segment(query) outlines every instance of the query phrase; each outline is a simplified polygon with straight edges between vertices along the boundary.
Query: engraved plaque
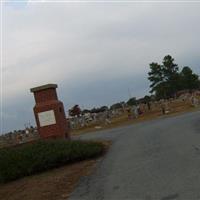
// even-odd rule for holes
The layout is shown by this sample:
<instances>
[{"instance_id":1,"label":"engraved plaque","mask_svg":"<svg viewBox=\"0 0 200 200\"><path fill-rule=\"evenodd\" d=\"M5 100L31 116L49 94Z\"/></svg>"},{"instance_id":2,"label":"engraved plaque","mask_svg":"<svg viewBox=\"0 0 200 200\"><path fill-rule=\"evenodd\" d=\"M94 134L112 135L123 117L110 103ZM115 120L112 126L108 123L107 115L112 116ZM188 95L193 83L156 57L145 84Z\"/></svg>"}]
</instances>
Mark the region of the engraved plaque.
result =
<instances>
[{"instance_id":1,"label":"engraved plaque","mask_svg":"<svg viewBox=\"0 0 200 200\"><path fill-rule=\"evenodd\" d=\"M53 110L51 110L47 111L38 113L39 123L40 123L40 127L51 125L56 124L55 115Z\"/></svg>"}]
</instances>

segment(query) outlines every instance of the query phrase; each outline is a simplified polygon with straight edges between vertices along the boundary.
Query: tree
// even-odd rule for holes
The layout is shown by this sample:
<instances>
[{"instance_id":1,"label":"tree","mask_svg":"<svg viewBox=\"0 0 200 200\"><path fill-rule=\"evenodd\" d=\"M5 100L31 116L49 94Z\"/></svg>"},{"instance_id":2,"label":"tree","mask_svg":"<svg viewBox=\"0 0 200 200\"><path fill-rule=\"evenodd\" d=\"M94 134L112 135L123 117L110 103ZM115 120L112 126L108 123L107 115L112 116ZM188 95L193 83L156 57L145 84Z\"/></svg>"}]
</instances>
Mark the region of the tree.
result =
<instances>
[{"instance_id":1,"label":"tree","mask_svg":"<svg viewBox=\"0 0 200 200\"><path fill-rule=\"evenodd\" d=\"M178 81L179 80L178 65L174 63L174 59L169 55L168 55L163 58L163 60L162 65L159 64L154 62L150 63L150 72L147 74L149 75L148 79L150 80L151 84L150 86L151 90L150 92L155 94L158 99L163 98L168 98L174 96L177 91L179 90L179 86Z\"/></svg>"},{"instance_id":2,"label":"tree","mask_svg":"<svg viewBox=\"0 0 200 200\"><path fill-rule=\"evenodd\" d=\"M93 113L97 113L104 112L109 109L108 108L107 106L102 106L98 108L96 108L90 109L92 110L89 112Z\"/></svg>"},{"instance_id":3,"label":"tree","mask_svg":"<svg viewBox=\"0 0 200 200\"><path fill-rule=\"evenodd\" d=\"M143 99L145 101L142 103L147 103L151 101L151 97L147 95L145 95Z\"/></svg>"},{"instance_id":4,"label":"tree","mask_svg":"<svg viewBox=\"0 0 200 200\"><path fill-rule=\"evenodd\" d=\"M123 108L123 104L120 102L121 103L116 103L110 106L110 109L113 110Z\"/></svg>"},{"instance_id":5,"label":"tree","mask_svg":"<svg viewBox=\"0 0 200 200\"><path fill-rule=\"evenodd\" d=\"M87 109L85 109L81 111L81 115L82 114L90 113L91 111Z\"/></svg>"},{"instance_id":6,"label":"tree","mask_svg":"<svg viewBox=\"0 0 200 200\"><path fill-rule=\"evenodd\" d=\"M173 79L175 74L176 76L178 73L178 69L179 71L178 65L174 63L174 57L173 59L170 55L166 55L168 56L165 56L162 63L163 63L163 71L164 79L165 81L169 81Z\"/></svg>"},{"instance_id":7,"label":"tree","mask_svg":"<svg viewBox=\"0 0 200 200\"><path fill-rule=\"evenodd\" d=\"M150 69L151 71L147 74L149 75L148 79L150 80L151 84L150 86L151 90L150 92L152 93L157 91L157 89L161 86L161 82L162 83L164 79L162 70L162 66L157 63L152 62L150 65Z\"/></svg>"},{"instance_id":8,"label":"tree","mask_svg":"<svg viewBox=\"0 0 200 200\"><path fill-rule=\"evenodd\" d=\"M180 89L187 89L191 91L193 89L198 89L200 85L200 81L198 75L194 74L190 67L187 66L183 68L180 74L181 78L181 84L182 88Z\"/></svg>"},{"instance_id":9,"label":"tree","mask_svg":"<svg viewBox=\"0 0 200 200\"><path fill-rule=\"evenodd\" d=\"M79 106L80 105L76 105L72 107L69 111L69 115L72 116L79 116L81 114L81 110Z\"/></svg>"},{"instance_id":10,"label":"tree","mask_svg":"<svg viewBox=\"0 0 200 200\"><path fill-rule=\"evenodd\" d=\"M138 104L137 103L137 101L135 97L130 98L127 102L127 104L130 106Z\"/></svg>"},{"instance_id":11,"label":"tree","mask_svg":"<svg viewBox=\"0 0 200 200\"><path fill-rule=\"evenodd\" d=\"M108 109L108 107L106 106L102 106L101 108L100 106L100 111L103 112L107 111Z\"/></svg>"},{"instance_id":12,"label":"tree","mask_svg":"<svg viewBox=\"0 0 200 200\"><path fill-rule=\"evenodd\" d=\"M156 99L167 98L175 96L178 91L187 89L191 91L191 90L200 88L200 81L198 75L193 73L190 67L184 67L181 72L179 72L179 68L177 64L174 63L174 58L173 58L169 55L168 55L163 58L162 65L161 65L157 63L153 62L150 64L150 72L147 74L149 75L148 79L150 80L151 84L150 86L151 90L150 92L155 94L156 98Z\"/></svg>"},{"instance_id":13,"label":"tree","mask_svg":"<svg viewBox=\"0 0 200 200\"><path fill-rule=\"evenodd\" d=\"M180 89L180 84L179 86L180 81L179 80L180 78L178 65L174 63L174 58L173 58L169 55L168 55L164 57L163 62L163 73L165 84L167 88L165 89L169 90L165 92L167 92L167 97L173 97L178 90Z\"/></svg>"}]
</instances>

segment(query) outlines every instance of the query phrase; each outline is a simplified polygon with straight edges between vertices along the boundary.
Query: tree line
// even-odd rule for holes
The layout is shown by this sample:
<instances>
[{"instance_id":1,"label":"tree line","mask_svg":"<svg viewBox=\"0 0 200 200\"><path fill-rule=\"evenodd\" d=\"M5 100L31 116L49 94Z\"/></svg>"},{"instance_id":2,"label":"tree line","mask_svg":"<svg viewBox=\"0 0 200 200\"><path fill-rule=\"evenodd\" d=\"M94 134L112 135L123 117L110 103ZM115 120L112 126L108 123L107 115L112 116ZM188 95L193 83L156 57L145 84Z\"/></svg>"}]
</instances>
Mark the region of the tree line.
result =
<instances>
[{"instance_id":1,"label":"tree line","mask_svg":"<svg viewBox=\"0 0 200 200\"><path fill-rule=\"evenodd\" d=\"M127 105L132 106L137 104L142 103L148 104L150 101L155 100L171 98L176 96L178 91L185 90L191 92L196 89L200 89L200 83L199 76L193 72L191 68L187 66L184 66L181 71L180 68L174 61L173 57L168 55L163 58L162 64L158 64L157 62L153 62L149 64L150 70L148 73L148 78L151 83L150 88L152 89L150 90L151 96L147 95L142 98L138 99L132 97L125 102L125 101L115 103L109 107L107 106L103 106L95 108L82 110L78 105L73 106L69 111L69 116L74 116L86 113L96 113L103 112L107 110L113 110L123 108Z\"/></svg>"},{"instance_id":2,"label":"tree line","mask_svg":"<svg viewBox=\"0 0 200 200\"><path fill-rule=\"evenodd\" d=\"M152 97L147 95L145 97L138 99L135 98L137 97L133 97L129 99L127 100L129 101L123 101L112 104L109 108L108 106L95 107L91 109L84 109L82 110L79 105L76 105L72 107L72 108L68 110L68 114L71 116L78 116L82 114L89 113L97 113L104 112L108 110L123 109L128 105L129 106L138 105L136 104L142 103L146 103L146 104L152 100Z\"/></svg>"},{"instance_id":3,"label":"tree line","mask_svg":"<svg viewBox=\"0 0 200 200\"><path fill-rule=\"evenodd\" d=\"M181 71L178 65L174 62L174 58L171 57L173 56L168 55L163 58L162 64L158 64L157 62L153 62L149 64L150 68L150 72L148 74L148 79L149 79L151 83L150 88L151 88L150 93L154 94L155 95L157 99L165 99L173 97L175 97L178 91L183 90L187 90L190 92L195 89L199 89L200 87L200 83L199 76L193 72L191 68L187 66L183 67Z\"/></svg>"}]
</instances>

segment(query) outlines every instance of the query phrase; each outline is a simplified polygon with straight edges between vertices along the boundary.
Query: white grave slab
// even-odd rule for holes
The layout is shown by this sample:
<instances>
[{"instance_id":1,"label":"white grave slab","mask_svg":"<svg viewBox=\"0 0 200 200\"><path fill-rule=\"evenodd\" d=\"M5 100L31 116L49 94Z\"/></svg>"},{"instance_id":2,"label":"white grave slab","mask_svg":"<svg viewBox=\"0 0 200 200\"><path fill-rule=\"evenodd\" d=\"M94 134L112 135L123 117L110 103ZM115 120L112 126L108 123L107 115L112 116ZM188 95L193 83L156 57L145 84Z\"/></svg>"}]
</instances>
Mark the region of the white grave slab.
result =
<instances>
[{"instance_id":1,"label":"white grave slab","mask_svg":"<svg viewBox=\"0 0 200 200\"><path fill-rule=\"evenodd\" d=\"M56 122L55 115L53 110L51 110L47 111L38 113L39 123L40 123L40 127L51 125L56 124Z\"/></svg>"}]
</instances>

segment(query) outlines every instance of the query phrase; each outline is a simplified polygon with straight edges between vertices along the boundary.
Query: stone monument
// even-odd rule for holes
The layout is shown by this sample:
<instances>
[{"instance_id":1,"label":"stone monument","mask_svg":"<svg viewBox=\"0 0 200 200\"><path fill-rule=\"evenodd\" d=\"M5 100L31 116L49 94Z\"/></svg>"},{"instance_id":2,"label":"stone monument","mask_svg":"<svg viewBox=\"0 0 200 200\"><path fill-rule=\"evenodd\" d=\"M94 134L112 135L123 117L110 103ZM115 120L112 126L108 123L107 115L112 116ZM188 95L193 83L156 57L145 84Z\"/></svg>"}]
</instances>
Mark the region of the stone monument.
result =
<instances>
[{"instance_id":1,"label":"stone monument","mask_svg":"<svg viewBox=\"0 0 200 200\"><path fill-rule=\"evenodd\" d=\"M30 89L30 91L35 94L34 95L35 101L36 103L33 109L37 126L38 131L41 137L42 138L46 139L47 138L70 138L68 124L65 114L63 103L60 101L58 99L56 91L57 85L55 84L46 84L48 85L44 85Z\"/></svg>"}]
</instances>

